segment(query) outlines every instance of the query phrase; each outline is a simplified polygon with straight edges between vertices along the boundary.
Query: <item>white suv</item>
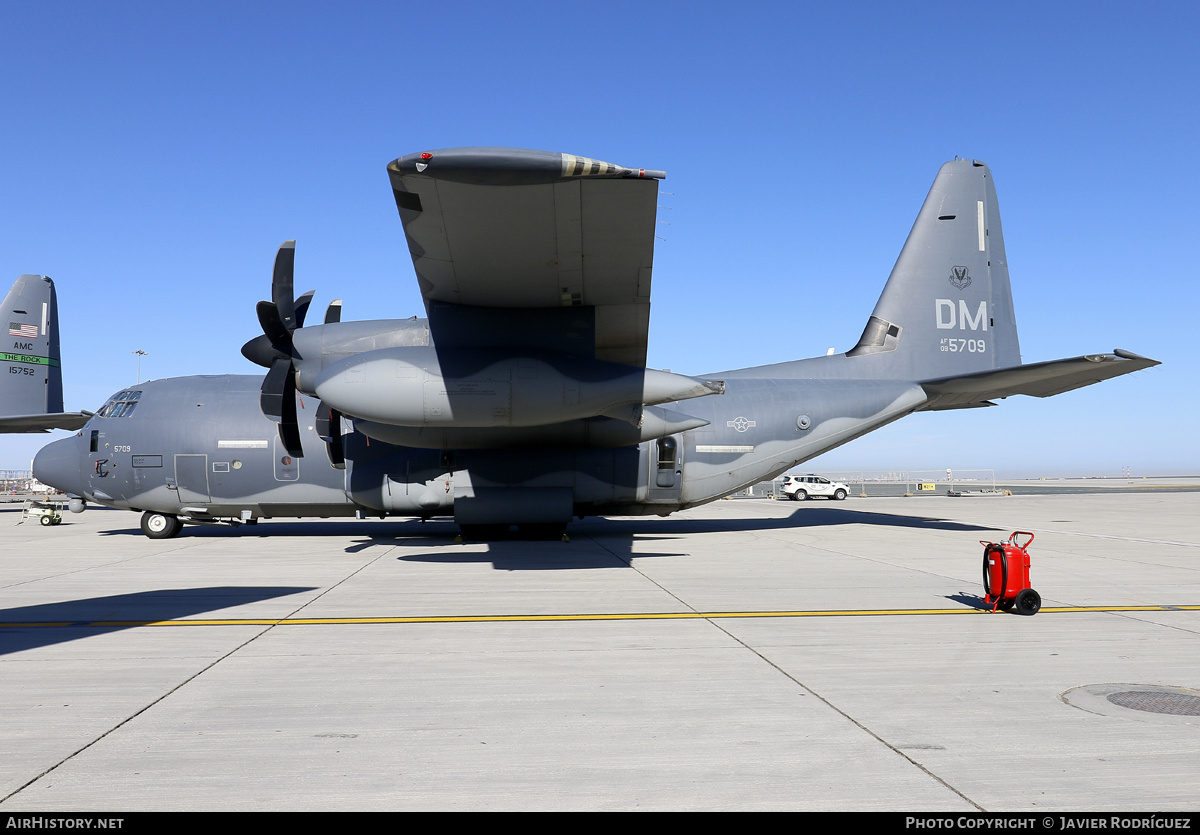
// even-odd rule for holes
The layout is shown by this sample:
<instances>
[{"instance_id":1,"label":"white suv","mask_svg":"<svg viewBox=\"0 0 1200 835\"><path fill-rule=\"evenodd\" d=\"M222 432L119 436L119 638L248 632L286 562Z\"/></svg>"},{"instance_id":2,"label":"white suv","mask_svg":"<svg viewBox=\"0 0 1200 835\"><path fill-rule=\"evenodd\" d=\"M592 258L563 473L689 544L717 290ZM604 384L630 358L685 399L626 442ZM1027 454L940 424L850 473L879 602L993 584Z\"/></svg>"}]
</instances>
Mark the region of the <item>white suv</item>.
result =
<instances>
[{"instance_id":1,"label":"white suv","mask_svg":"<svg viewBox=\"0 0 1200 835\"><path fill-rule=\"evenodd\" d=\"M785 475L782 490L783 496L795 501L804 500L817 496L822 496L840 501L845 499L849 493L848 485L838 482L833 482L823 477L811 474L806 475Z\"/></svg>"}]
</instances>

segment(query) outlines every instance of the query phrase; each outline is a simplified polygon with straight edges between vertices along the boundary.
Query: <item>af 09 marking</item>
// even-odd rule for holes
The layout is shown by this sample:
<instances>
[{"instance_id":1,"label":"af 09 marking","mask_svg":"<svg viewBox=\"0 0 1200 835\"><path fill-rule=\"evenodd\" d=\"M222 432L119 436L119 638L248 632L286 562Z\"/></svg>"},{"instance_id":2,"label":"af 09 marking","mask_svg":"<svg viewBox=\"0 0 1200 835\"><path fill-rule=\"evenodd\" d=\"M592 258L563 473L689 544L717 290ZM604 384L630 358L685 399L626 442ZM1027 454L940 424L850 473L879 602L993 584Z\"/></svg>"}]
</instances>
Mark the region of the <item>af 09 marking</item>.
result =
<instances>
[{"instance_id":1,"label":"af 09 marking","mask_svg":"<svg viewBox=\"0 0 1200 835\"><path fill-rule=\"evenodd\" d=\"M980 302L973 316L970 311L965 300L959 299L957 303L957 316L955 301L950 299L935 299L935 313L936 325L938 329L952 329L957 325L959 329L965 329L988 331L987 300Z\"/></svg>"}]
</instances>

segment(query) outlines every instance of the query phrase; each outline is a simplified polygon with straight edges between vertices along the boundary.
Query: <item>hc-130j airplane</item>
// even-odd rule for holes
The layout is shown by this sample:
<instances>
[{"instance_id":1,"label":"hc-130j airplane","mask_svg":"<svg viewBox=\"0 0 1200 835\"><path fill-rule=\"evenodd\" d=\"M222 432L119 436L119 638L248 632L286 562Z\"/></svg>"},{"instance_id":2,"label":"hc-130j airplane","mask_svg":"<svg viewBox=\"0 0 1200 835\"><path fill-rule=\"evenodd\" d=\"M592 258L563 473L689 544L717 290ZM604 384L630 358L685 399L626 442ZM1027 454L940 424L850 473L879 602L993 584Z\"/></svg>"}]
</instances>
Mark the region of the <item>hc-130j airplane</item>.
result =
<instances>
[{"instance_id":1,"label":"hc-130j airplane","mask_svg":"<svg viewBox=\"0 0 1200 835\"><path fill-rule=\"evenodd\" d=\"M424 518L451 514L468 538L493 538L515 524L526 536L558 538L572 517L669 513L728 495L916 411L988 406L1010 395L1050 396L1159 363L1125 351L1022 365L996 196L989 169L979 161L957 160L943 164L857 345L846 353L692 377L645 368L658 172L620 167L572 155L512 149L462 148L405 155L387 168L428 318L341 322L339 300L329 306L322 325L303 325L312 293L293 298L294 242L286 242L276 255L271 300L257 305L263 334L244 345L243 355L270 370L265 376L202 376L153 381L116 393L77 436L47 445L33 462L36 477L85 501L143 511L142 530L151 538L175 536L184 523L229 524L283 516L393 515Z\"/></svg>"},{"instance_id":2,"label":"hc-130j airplane","mask_svg":"<svg viewBox=\"0 0 1200 835\"><path fill-rule=\"evenodd\" d=\"M92 412L64 412L56 294L53 282L48 276L20 275L4 299L2 313L8 326L6 347L0 355L4 368L0 384L0 433L30 433L61 429L77 430L87 422Z\"/></svg>"}]
</instances>

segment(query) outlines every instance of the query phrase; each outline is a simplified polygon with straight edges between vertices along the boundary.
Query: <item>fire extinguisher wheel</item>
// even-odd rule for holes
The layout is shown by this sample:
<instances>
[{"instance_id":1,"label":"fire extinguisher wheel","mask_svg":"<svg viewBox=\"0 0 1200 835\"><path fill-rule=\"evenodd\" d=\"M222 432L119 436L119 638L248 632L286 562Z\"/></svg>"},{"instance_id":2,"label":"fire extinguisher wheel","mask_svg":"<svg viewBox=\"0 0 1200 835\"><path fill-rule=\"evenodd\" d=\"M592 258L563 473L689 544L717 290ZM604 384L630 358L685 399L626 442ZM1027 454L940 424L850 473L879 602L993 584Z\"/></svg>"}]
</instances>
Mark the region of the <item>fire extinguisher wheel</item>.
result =
<instances>
[{"instance_id":1,"label":"fire extinguisher wheel","mask_svg":"<svg viewBox=\"0 0 1200 835\"><path fill-rule=\"evenodd\" d=\"M1023 615L1034 615L1040 610L1041 604L1041 599L1039 594L1030 587L1019 592L1016 597L1014 608L1017 613Z\"/></svg>"}]
</instances>

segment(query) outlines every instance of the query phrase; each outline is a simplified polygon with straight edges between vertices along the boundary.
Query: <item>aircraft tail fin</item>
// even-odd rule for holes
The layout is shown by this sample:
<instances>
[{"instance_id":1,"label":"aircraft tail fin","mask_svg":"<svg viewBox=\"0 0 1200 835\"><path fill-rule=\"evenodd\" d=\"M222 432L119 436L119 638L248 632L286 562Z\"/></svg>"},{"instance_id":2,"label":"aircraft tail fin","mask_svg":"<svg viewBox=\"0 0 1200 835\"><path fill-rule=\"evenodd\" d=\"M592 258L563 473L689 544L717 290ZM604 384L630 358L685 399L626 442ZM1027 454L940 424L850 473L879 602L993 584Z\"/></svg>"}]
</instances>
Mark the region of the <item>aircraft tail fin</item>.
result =
<instances>
[{"instance_id":1,"label":"aircraft tail fin","mask_svg":"<svg viewBox=\"0 0 1200 835\"><path fill-rule=\"evenodd\" d=\"M978 160L955 160L942 165L858 344L847 354L856 376L908 380L920 383L928 396L922 411L995 405L989 400L1019 394L1046 397L1159 364L1154 360L1125 351L1022 365L998 203L990 169Z\"/></svg>"},{"instance_id":2,"label":"aircraft tail fin","mask_svg":"<svg viewBox=\"0 0 1200 835\"><path fill-rule=\"evenodd\" d=\"M3 301L2 324L7 326L6 343L1 353L6 367L0 379L0 432L40 432L55 428L76 429L84 424L91 413L64 413L56 294L53 282L48 276L21 275Z\"/></svg>"},{"instance_id":3,"label":"aircraft tail fin","mask_svg":"<svg viewBox=\"0 0 1200 835\"><path fill-rule=\"evenodd\" d=\"M871 376L928 380L1021 365L1021 358L997 198L989 168L979 161L957 160L942 165L858 344L846 354L860 362Z\"/></svg>"}]
</instances>

